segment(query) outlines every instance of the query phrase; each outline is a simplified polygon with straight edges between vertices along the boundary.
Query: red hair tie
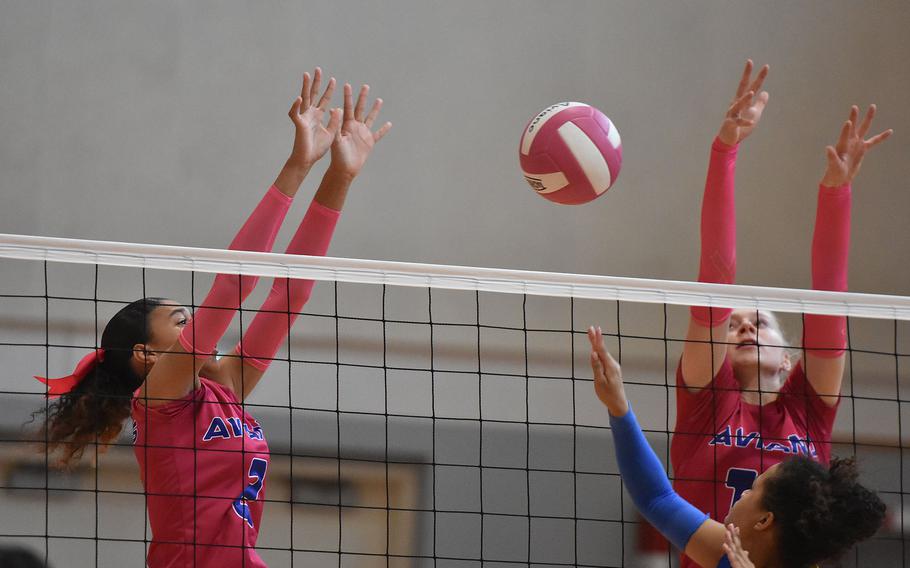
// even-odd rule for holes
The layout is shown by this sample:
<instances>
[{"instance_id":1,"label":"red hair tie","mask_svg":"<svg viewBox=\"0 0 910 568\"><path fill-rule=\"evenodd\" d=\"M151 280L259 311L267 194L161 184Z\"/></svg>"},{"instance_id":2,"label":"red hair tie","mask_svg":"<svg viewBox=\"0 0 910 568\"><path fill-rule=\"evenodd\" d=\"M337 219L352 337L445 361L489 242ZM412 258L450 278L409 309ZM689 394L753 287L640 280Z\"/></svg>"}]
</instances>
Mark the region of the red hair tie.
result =
<instances>
[{"instance_id":1,"label":"red hair tie","mask_svg":"<svg viewBox=\"0 0 910 568\"><path fill-rule=\"evenodd\" d=\"M73 391L104 359L104 349L97 349L93 352L88 354L82 358L76 366L72 374L64 377L50 379L38 376L33 377L48 386L47 394L51 398L55 398Z\"/></svg>"}]
</instances>

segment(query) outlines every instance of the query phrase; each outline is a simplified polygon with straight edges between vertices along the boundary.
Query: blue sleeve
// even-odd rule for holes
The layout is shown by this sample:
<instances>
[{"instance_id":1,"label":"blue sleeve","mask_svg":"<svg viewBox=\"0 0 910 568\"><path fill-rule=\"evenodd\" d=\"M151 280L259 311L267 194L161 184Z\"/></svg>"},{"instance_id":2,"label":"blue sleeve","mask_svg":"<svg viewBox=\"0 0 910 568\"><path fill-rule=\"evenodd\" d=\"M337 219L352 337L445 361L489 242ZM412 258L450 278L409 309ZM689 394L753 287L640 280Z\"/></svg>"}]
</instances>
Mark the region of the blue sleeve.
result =
<instances>
[{"instance_id":1,"label":"blue sleeve","mask_svg":"<svg viewBox=\"0 0 910 568\"><path fill-rule=\"evenodd\" d=\"M709 517L680 497L673 489L661 463L646 440L631 409L625 416L618 418L610 415L610 423L613 431L615 450L621 475L626 487L634 502L644 517L680 550L684 550L690 538L704 522Z\"/></svg>"},{"instance_id":2,"label":"blue sleeve","mask_svg":"<svg viewBox=\"0 0 910 568\"><path fill-rule=\"evenodd\" d=\"M720 561L718 563L716 567L717 568L731 568L731 566L728 558L726 554L724 554Z\"/></svg>"}]
</instances>

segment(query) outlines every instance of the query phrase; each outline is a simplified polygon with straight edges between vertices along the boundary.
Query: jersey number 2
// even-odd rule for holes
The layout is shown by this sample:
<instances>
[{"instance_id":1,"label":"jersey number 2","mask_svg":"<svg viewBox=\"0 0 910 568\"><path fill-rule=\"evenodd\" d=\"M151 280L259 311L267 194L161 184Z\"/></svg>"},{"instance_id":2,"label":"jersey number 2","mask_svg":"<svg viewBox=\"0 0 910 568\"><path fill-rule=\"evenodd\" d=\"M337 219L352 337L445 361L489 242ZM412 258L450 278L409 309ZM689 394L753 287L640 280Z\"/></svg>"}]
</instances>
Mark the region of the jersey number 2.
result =
<instances>
[{"instance_id":1,"label":"jersey number 2","mask_svg":"<svg viewBox=\"0 0 910 568\"><path fill-rule=\"evenodd\" d=\"M733 489L734 493L730 503L731 507L742 497L743 493L751 488L759 473L754 470L735 468L730 468L728 472L725 483L726 487Z\"/></svg>"},{"instance_id":2,"label":"jersey number 2","mask_svg":"<svg viewBox=\"0 0 910 568\"><path fill-rule=\"evenodd\" d=\"M248 477L255 480L247 486L240 497L233 502L233 509L236 514L246 521L250 528L254 528L251 512L249 508L248 501L256 501L264 483L268 462L260 458L253 458L250 465Z\"/></svg>"}]
</instances>

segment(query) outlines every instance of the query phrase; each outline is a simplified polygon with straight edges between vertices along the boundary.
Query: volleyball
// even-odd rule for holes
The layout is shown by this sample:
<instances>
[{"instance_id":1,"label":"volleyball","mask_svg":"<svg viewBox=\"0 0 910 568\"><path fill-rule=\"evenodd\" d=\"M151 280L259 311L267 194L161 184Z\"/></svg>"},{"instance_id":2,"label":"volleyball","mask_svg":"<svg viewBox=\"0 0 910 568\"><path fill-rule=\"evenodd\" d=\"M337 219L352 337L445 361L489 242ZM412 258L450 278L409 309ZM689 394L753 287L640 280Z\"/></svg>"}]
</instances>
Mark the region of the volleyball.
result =
<instances>
[{"instance_id":1,"label":"volleyball","mask_svg":"<svg viewBox=\"0 0 910 568\"><path fill-rule=\"evenodd\" d=\"M525 179L534 191L548 200L562 204L581 204L586 203L605 193L615 181L620 171L622 160L622 148L619 132L607 116L596 108L581 102L560 102L546 108L532 118L525 129L520 142L520 163Z\"/></svg>"}]
</instances>

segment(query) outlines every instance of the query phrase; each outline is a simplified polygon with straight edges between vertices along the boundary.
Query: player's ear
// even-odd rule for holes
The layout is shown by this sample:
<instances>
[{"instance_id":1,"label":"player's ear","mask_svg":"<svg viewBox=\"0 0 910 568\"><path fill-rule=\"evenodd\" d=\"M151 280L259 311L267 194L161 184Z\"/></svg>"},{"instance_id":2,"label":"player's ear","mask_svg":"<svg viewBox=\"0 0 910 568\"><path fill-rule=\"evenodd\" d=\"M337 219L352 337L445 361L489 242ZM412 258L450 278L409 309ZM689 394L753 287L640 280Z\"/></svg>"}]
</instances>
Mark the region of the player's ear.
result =
<instances>
[{"instance_id":1,"label":"player's ear","mask_svg":"<svg viewBox=\"0 0 910 568\"><path fill-rule=\"evenodd\" d=\"M792 367L792 359L789 352L785 350L782 357L781 368L782 371L787 372L791 371Z\"/></svg>"},{"instance_id":2,"label":"player's ear","mask_svg":"<svg viewBox=\"0 0 910 568\"><path fill-rule=\"evenodd\" d=\"M773 527L775 518L773 513L769 511L764 511L760 516L755 523L753 527L754 531L765 531L770 529Z\"/></svg>"},{"instance_id":3,"label":"player's ear","mask_svg":"<svg viewBox=\"0 0 910 568\"><path fill-rule=\"evenodd\" d=\"M138 343L133 345L132 358L141 368L148 368L154 365L158 357L158 353L150 350L147 344Z\"/></svg>"}]
</instances>

